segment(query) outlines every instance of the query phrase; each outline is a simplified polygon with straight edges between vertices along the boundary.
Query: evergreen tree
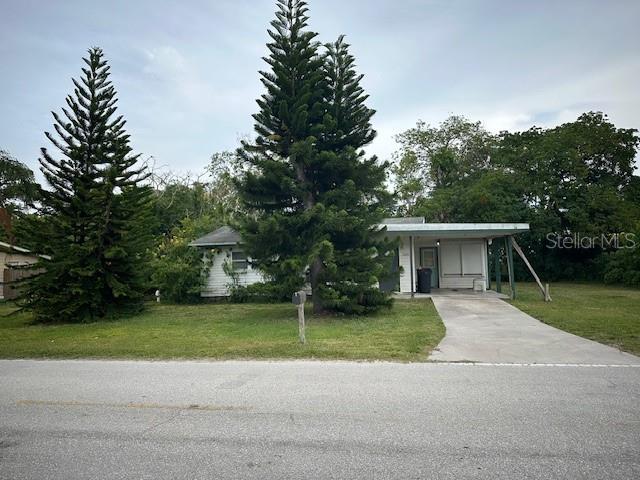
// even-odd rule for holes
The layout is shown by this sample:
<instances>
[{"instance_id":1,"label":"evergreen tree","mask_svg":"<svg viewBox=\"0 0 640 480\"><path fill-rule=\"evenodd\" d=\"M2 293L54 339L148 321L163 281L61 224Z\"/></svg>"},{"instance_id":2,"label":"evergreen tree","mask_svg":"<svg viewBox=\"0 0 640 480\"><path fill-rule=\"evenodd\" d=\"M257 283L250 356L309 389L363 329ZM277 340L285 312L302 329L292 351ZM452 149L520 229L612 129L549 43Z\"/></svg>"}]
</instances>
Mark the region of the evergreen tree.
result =
<instances>
[{"instance_id":1,"label":"evergreen tree","mask_svg":"<svg viewBox=\"0 0 640 480\"><path fill-rule=\"evenodd\" d=\"M137 155L132 155L124 119L116 114L116 92L109 78L109 68L100 48L91 48L80 80L73 80L75 93L66 98L67 108L62 108L62 114L53 113L56 135L46 132L46 136L61 153L63 158L55 159L45 147L41 149L41 170L50 188L44 189L39 219L46 218L46 223L34 221L29 233L34 242L50 259L41 259L42 273L28 281L22 301L24 307L33 311L38 321L85 321L140 307L146 284L146 252L150 244L149 221L150 190L139 183L146 178L143 168L136 168Z\"/></svg>"},{"instance_id":2,"label":"evergreen tree","mask_svg":"<svg viewBox=\"0 0 640 480\"><path fill-rule=\"evenodd\" d=\"M371 141L375 134L368 123L374 112L363 106L366 98L359 84L361 78L353 70L353 60L342 41L326 55L320 52L320 45L315 41L316 33L305 30L308 19L306 2L299 0L278 0L278 9L269 34L272 40L267 46L271 54L265 59L272 71L260 72L267 91L257 102L261 110L255 116L256 143L244 145L244 158L252 166L237 185L246 207L254 213L239 224L248 251L257 266L265 272L285 297L304 284L307 267L315 313L330 310L359 312L388 302L372 288L382 270L380 263L385 260L384 251L376 251L376 238L381 239L376 226L381 216L381 200L384 196L384 166L377 166L375 159L365 160L358 149Z\"/></svg>"},{"instance_id":3,"label":"evergreen tree","mask_svg":"<svg viewBox=\"0 0 640 480\"><path fill-rule=\"evenodd\" d=\"M268 33L272 40L267 46L271 54L263 60L271 66L271 71L259 72L266 91L257 102L261 111L253 115L257 137L253 144L244 143L244 149L239 152L252 167L238 183L239 192L246 207L255 214L244 218L239 226L247 249L257 267L266 273L281 296L285 297L303 285L305 267L312 264L311 275L312 288L317 285L320 263L316 257L321 233L317 227L323 208L316 204L314 178L310 176L317 153L315 148L316 136L322 126L324 89L323 60L319 53L319 44L315 39L316 33L305 30L308 21L306 2L299 0L278 0L278 9Z\"/></svg>"},{"instance_id":4,"label":"evergreen tree","mask_svg":"<svg viewBox=\"0 0 640 480\"><path fill-rule=\"evenodd\" d=\"M362 313L390 304L390 297L379 290L377 282L388 274L394 243L386 240L378 226L392 204L392 199L385 186L387 163L378 164L376 157L366 158L362 148L372 141L376 134L370 122L375 112L364 104L368 98L360 84L364 75L355 72L355 58L348 52L349 45L344 42L344 37L340 36L336 42L326 45L327 53L324 67L327 84L325 100L326 110L321 137L318 144L321 160L316 174L319 182L318 199L326 208L323 229L331 244L330 255L326 255L323 261L325 267L319 287L319 292L324 308L350 313Z\"/></svg>"}]
</instances>

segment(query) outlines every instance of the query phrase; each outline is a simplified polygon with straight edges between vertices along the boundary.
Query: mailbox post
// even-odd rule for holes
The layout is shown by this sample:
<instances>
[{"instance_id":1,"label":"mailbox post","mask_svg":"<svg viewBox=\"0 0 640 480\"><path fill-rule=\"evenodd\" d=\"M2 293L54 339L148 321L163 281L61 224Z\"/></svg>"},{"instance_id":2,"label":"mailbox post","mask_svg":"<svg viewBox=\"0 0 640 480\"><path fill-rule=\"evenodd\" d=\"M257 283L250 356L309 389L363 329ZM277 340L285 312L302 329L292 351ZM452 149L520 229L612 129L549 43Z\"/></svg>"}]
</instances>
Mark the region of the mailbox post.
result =
<instances>
[{"instance_id":1,"label":"mailbox post","mask_svg":"<svg viewBox=\"0 0 640 480\"><path fill-rule=\"evenodd\" d=\"M297 306L298 313L299 329L299 337L300 343L306 344L305 331L304 305L306 299L306 293L303 291L298 291L293 294L292 299L292 303Z\"/></svg>"}]
</instances>

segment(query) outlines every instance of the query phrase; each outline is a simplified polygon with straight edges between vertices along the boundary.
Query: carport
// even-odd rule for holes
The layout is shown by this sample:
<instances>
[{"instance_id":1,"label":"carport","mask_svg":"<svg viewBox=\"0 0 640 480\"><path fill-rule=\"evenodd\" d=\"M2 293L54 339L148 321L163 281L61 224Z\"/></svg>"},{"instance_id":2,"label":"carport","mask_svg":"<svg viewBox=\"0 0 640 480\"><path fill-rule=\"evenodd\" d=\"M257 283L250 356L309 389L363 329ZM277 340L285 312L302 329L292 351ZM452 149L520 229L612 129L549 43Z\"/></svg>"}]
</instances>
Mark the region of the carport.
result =
<instances>
[{"instance_id":1,"label":"carport","mask_svg":"<svg viewBox=\"0 0 640 480\"><path fill-rule=\"evenodd\" d=\"M385 219L386 236L398 238L399 242L396 262L400 272L399 281L394 290L403 293L414 294L418 292L418 270L422 268L431 268L431 286L436 289L463 290L482 290L492 288L490 270L494 268L496 281L495 288L498 293L502 288L500 263L504 253L512 295L515 296L513 253L514 248L522 257L538 282L539 281L514 238L517 234L529 231L529 223L426 223L419 217ZM494 264L489 266L489 254L491 248L494 253ZM380 287L390 289L388 284Z\"/></svg>"}]
</instances>

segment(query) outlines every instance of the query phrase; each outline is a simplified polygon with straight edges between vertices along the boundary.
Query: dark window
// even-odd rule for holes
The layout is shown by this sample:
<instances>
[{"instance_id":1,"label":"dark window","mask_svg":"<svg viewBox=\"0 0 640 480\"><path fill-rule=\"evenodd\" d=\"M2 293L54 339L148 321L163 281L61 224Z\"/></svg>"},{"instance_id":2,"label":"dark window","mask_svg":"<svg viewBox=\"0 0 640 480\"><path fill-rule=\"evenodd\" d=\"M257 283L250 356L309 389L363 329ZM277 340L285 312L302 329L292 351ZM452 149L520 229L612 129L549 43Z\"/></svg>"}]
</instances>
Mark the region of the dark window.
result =
<instances>
[{"instance_id":1,"label":"dark window","mask_svg":"<svg viewBox=\"0 0 640 480\"><path fill-rule=\"evenodd\" d=\"M232 254L232 265L234 271L242 271L246 270L248 266L248 262L246 253L242 252L237 252L233 251Z\"/></svg>"}]
</instances>

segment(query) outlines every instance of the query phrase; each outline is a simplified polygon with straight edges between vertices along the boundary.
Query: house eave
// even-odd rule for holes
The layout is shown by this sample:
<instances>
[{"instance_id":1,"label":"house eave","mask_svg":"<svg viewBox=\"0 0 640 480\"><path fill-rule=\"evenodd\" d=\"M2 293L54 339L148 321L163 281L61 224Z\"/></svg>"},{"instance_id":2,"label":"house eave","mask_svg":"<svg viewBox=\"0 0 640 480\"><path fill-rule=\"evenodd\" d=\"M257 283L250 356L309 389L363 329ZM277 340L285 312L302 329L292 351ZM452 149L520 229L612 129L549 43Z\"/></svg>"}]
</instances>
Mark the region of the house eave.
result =
<instances>
[{"instance_id":1,"label":"house eave","mask_svg":"<svg viewBox=\"0 0 640 480\"><path fill-rule=\"evenodd\" d=\"M47 260L51 260L51 256L47 255L35 253L28 249L11 244L4 242L0 241L0 250L9 253L14 253L36 257L42 258Z\"/></svg>"},{"instance_id":2,"label":"house eave","mask_svg":"<svg viewBox=\"0 0 640 480\"><path fill-rule=\"evenodd\" d=\"M416 236L436 238L492 238L521 233L529 231L529 224L525 223L422 223L424 224L415 223L413 224L383 224L381 226L386 228L386 234L394 234L398 236Z\"/></svg>"},{"instance_id":3,"label":"house eave","mask_svg":"<svg viewBox=\"0 0 640 480\"><path fill-rule=\"evenodd\" d=\"M192 242L188 244L188 246L197 247L208 247L229 246L233 246L240 245L240 243L238 242L223 242L225 243L220 242L210 243L198 243Z\"/></svg>"}]
</instances>

